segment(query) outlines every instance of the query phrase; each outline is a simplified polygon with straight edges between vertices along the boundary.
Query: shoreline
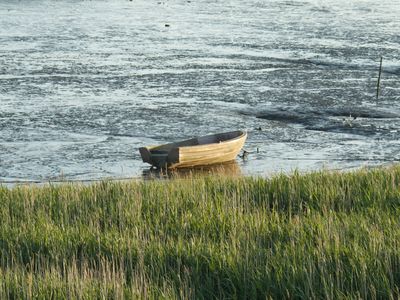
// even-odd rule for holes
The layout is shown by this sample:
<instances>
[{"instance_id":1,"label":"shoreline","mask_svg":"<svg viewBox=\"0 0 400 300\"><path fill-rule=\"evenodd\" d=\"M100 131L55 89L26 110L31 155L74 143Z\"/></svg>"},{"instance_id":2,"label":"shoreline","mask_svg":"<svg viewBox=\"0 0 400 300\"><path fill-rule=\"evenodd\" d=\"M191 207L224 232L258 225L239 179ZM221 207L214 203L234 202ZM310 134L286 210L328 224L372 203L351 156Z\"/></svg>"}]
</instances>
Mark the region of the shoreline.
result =
<instances>
[{"instance_id":1,"label":"shoreline","mask_svg":"<svg viewBox=\"0 0 400 300\"><path fill-rule=\"evenodd\" d=\"M271 171L265 174L243 174L241 168L236 161L222 164L206 166L202 166L195 168L190 168L167 170L156 170L147 169L143 170L142 175L135 175L124 177L105 177L99 178L77 179L59 178L42 180L38 179L16 179L12 178L8 180L0 180L0 187L3 186L10 188L21 186L44 186L54 184L77 184L88 185L98 183L105 181L110 182L140 181L159 180L171 180L191 177L198 178L205 176L219 176L268 179L281 175L290 176L295 173L299 173L305 175L312 173L325 172L341 172L345 173L359 170L380 169L390 168L399 164L397 161L387 162L377 165L363 165L341 168L324 166L318 169L303 169L295 168L291 170Z\"/></svg>"}]
</instances>

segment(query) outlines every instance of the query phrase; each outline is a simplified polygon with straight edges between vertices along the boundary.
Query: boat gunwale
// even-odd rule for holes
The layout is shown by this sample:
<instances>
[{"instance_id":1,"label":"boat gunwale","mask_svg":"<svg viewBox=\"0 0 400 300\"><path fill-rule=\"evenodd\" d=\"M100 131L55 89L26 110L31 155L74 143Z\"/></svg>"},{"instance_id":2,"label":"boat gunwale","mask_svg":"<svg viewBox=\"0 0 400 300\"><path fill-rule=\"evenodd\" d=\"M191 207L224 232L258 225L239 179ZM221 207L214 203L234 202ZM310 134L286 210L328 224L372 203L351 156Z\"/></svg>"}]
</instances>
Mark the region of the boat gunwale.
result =
<instances>
[{"instance_id":1,"label":"boat gunwale","mask_svg":"<svg viewBox=\"0 0 400 300\"><path fill-rule=\"evenodd\" d=\"M204 147L209 147L209 145L222 145L233 142L242 138L247 135L247 132L243 131L237 131L242 133L238 136L234 138L218 142L208 143L197 145L190 146L172 147L174 148L185 149L189 148L192 149ZM204 137L208 137L206 136L201 136ZM225 132L227 133L231 133L229 132ZM225 133L221 133L221 134L225 134ZM213 136L211 135L210 135L208 136ZM217 133L216 135L218 135Z\"/></svg>"},{"instance_id":2,"label":"boat gunwale","mask_svg":"<svg viewBox=\"0 0 400 300\"><path fill-rule=\"evenodd\" d=\"M238 131L223 132L225 133L207 135L205 136L199 136L196 138L201 138L214 136L231 133L234 132L238 132L242 133L238 136L231 139L224 140L224 141L208 143L198 145L182 146L173 146L167 151L165 152L168 152L173 149L180 149L184 150L189 149L199 149L203 147L208 147L211 145L223 145L229 143L235 142L247 136L247 132L243 130L236 130ZM187 141L192 139L188 139L188 140L179 141L165 144L147 147L146 147L149 151L153 150L157 150L158 147L160 147L168 145L174 145L174 144Z\"/></svg>"}]
</instances>

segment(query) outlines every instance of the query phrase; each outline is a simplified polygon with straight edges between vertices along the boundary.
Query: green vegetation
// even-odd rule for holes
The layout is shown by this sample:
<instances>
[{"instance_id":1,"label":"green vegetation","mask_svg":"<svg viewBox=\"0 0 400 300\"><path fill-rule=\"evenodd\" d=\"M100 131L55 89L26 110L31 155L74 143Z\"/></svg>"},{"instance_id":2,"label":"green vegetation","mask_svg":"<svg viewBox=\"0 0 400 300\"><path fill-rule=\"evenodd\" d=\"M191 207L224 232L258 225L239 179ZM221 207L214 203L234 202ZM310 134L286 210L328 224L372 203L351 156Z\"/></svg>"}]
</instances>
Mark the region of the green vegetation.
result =
<instances>
[{"instance_id":1,"label":"green vegetation","mask_svg":"<svg viewBox=\"0 0 400 300\"><path fill-rule=\"evenodd\" d=\"M400 298L400 166L387 169L363 170L349 173L319 172L308 174L279 175L270 179L254 178L223 178L216 176L159 181L103 182L87 186L76 184L48 185L43 187L27 186L12 188L0 187L0 299L13 298L79 298L83 299L102 298L228 298L232 299L255 298Z\"/></svg>"}]
</instances>

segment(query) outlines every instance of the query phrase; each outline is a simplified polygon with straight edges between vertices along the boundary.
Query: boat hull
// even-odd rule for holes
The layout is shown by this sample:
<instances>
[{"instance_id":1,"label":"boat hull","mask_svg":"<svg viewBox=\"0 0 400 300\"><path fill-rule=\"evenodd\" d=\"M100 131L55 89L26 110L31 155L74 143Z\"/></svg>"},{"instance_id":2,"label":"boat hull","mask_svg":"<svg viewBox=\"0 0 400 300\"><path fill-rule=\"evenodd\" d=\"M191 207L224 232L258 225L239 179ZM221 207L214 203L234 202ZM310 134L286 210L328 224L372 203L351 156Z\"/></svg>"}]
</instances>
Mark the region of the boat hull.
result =
<instances>
[{"instance_id":1,"label":"boat hull","mask_svg":"<svg viewBox=\"0 0 400 300\"><path fill-rule=\"evenodd\" d=\"M192 139L180 142L150 147L143 147L139 149L142 157L143 161L148 163L158 168L182 168L216 164L228 162L233 160L237 157L245 142L247 137L247 133L243 131L236 131L219 134L206 136Z\"/></svg>"}]
</instances>

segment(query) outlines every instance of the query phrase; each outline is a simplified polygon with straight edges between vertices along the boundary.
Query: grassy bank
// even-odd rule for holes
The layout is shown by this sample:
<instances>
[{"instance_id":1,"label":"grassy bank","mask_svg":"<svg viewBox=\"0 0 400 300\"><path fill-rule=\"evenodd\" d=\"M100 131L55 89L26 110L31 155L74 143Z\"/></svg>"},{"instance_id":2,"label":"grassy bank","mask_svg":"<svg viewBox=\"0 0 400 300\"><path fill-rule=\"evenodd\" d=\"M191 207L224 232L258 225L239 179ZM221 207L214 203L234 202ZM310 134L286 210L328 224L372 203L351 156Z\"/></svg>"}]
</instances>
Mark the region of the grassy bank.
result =
<instances>
[{"instance_id":1,"label":"grassy bank","mask_svg":"<svg viewBox=\"0 0 400 300\"><path fill-rule=\"evenodd\" d=\"M218 177L165 181L139 182L104 182L87 186L73 184L39 187L0 188L0 298L120 298L136 296L142 298L272 298L341 298L345 297L380 298L400 297L400 166L388 169L366 170L349 173L335 173L321 172L304 175L278 176L271 179L249 178L226 179Z\"/></svg>"}]
</instances>

